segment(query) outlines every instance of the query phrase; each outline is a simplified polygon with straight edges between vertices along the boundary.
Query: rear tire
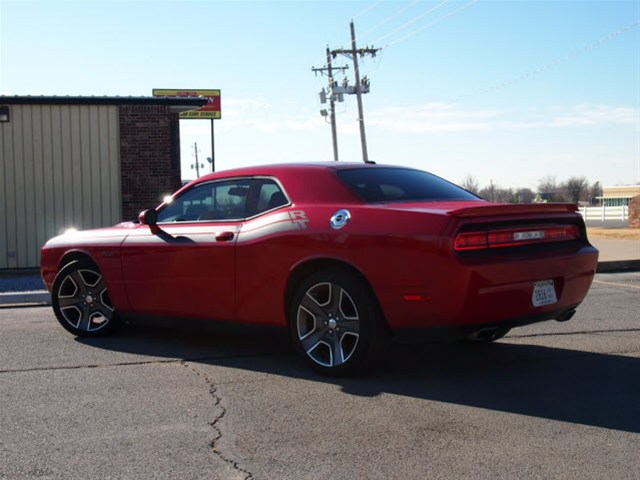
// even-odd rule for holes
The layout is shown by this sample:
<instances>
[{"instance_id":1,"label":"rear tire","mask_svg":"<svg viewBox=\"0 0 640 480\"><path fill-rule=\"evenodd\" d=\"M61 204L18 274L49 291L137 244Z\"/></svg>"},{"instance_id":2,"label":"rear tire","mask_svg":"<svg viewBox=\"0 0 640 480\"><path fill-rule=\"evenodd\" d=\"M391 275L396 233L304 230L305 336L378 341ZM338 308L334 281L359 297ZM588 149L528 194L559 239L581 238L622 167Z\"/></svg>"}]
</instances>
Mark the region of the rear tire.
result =
<instances>
[{"instance_id":1,"label":"rear tire","mask_svg":"<svg viewBox=\"0 0 640 480\"><path fill-rule=\"evenodd\" d=\"M87 337L103 336L113 331L120 323L112 304L102 275L97 267L91 262L87 260L77 260L69 263L60 270L54 281L52 289L52 306L57 319L65 329L76 336Z\"/></svg>"},{"instance_id":2,"label":"rear tire","mask_svg":"<svg viewBox=\"0 0 640 480\"><path fill-rule=\"evenodd\" d=\"M290 333L297 350L311 368L322 374L334 376L349 376L361 373L370 368L381 355L387 335L387 330L375 297L362 279L347 270L337 269L329 269L316 272L304 279L295 291L290 302L289 317Z\"/></svg>"}]
</instances>

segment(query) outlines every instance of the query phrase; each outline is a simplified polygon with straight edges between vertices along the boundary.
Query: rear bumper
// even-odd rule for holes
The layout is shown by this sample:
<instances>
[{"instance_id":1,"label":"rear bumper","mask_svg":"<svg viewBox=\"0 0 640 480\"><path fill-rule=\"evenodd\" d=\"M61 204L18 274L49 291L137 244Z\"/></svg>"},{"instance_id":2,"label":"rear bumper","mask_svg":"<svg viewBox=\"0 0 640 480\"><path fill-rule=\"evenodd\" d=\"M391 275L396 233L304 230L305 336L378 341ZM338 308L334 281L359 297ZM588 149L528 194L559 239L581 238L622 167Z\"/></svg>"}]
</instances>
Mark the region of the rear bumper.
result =
<instances>
[{"instance_id":1,"label":"rear bumper","mask_svg":"<svg viewBox=\"0 0 640 480\"><path fill-rule=\"evenodd\" d=\"M583 301L591 285L597 265L598 251L590 245L568 247L552 253L543 249L532 249L516 256L497 253L481 256L477 255L461 256L452 261L437 263L419 273L424 279L424 284L391 288L381 301L390 327L394 330L409 328L458 328L472 331L486 325L514 323L514 326L557 318ZM556 292L557 302L535 308L532 301L534 283L545 280L553 280ZM407 294L421 301L405 301Z\"/></svg>"}]
</instances>

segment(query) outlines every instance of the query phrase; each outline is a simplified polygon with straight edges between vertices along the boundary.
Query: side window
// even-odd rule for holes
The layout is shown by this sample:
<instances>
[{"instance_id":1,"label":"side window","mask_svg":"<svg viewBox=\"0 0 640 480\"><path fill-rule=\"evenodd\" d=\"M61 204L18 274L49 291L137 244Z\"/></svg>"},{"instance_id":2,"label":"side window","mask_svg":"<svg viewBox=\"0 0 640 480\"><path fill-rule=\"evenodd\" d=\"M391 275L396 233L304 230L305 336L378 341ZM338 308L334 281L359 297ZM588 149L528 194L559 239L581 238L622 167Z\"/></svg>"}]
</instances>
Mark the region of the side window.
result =
<instances>
[{"instance_id":1,"label":"side window","mask_svg":"<svg viewBox=\"0 0 640 480\"><path fill-rule=\"evenodd\" d=\"M257 214L277 208L289 204L288 200L279 186L275 181L267 179L257 181L257 186L258 190L256 210L253 214Z\"/></svg>"},{"instance_id":2,"label":"side window","mask_svg":"<svg viewBox=\"0 0 640 480\"><path fill-rule=\"evenodd\" d=\"M380 188L385 199L390 201L397 200L402 200L408 196L406 192L403 189L396 185L385 184L381 184Z\"/></svg>"},{"instance_id":3,"label":"side window","mask_svg":"<svg viewBox=\"0 0 640 480\"><path fill-rule=\"evenodd\" d=\"M246 206L252 181L248 179L238 179L238 180L215 182L200 184L193 187L182 194L158 213L158 222L164 223L171 222L189 222L213 220L228 220L241 219L247 216Z\"/></svg>"}]
</instances>

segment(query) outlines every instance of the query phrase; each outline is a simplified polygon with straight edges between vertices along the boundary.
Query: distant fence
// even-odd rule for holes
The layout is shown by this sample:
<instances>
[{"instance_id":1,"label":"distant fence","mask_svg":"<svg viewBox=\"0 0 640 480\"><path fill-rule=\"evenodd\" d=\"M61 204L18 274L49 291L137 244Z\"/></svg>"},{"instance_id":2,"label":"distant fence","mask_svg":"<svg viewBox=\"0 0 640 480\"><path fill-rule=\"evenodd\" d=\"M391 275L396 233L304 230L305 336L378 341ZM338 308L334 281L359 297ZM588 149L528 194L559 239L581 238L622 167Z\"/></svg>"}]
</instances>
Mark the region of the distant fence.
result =
<instances>
[{"instance_id":1,"label":"distant fence","mask_svg":"<svg viewBox=\"0 0 640 480\"><path fill-rule=\"evenodd\" d=\"M583 217L585 221L590 220L598 220L602 221L611 220L617 220L624 221L628 220L628 206L618 206L614 207L608 206L599 206L595 207L580 207L579 212Z\"/></svg>"}]
</instances>

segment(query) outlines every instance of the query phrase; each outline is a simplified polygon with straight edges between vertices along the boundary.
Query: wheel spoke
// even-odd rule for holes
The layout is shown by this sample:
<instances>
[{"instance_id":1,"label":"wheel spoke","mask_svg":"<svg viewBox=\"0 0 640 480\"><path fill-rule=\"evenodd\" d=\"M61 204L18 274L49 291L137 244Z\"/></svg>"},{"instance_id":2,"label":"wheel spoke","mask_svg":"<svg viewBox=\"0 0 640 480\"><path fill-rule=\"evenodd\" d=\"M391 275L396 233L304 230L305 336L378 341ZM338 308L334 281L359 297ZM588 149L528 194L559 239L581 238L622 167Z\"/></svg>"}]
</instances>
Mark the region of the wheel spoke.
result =
<instances>
[{"instance_id":1,"label":"wheel spoke","mask_svg":"<svg viewBox=\"0 0 640 480\"><path fill-rule=\"evenodd\" d=\"M106 290L106 285L102 276L100 276L100 278L98 282L93 286L91 288L97 292L102 292Z\"/></svg>"},{"instance_id":2,"label":"wheel spoke","mask_svg":"<svg viewBox=\"0 0 640 480\"><path fill-rule=\"evenodd\" d=\"M342 354L342 360L346 362L351 356L354 352L359 340L359 334L347 332L344 332L340 338L340 347Z\"/></svg>"},{"instance_id":3,"label":"wheel spoke","mask_svg":"<svg viewBox=\"0 0 640 480\"><path fill-rule=\"evenodd\" d=\"M82 306L84 307L80 309L81 313L81 317L80 322L77 328L82 331L86 332L90 331L91 325L91 317L92 309L86 306Z\"/></svg>"},{"instance_id":4,"label":"wheel spoke","mask_svg":"<svg viewBox=\"0 0 640 480\"><path fill-rule=\"evenodd\" d=\"M113 311L113 307L111 301L111 300L105 287L99 294L98 299L99 303L102 307L106 308L110 315Z\"/></svg>"},{"instance_id":5,"label":"wheel spoke","mask_svg":"<svg viewBox=\"0 0 640 480\"><path fill-rule=\"evenodd\" d=\"M341 318L339 324L340 330L346 333L350 333L359 334L360 332L360 323L359 319L351 319L347 318L347 319Z\"/></svg>"},{"instance_id":6,"label":"wheel spoke","mask_svg":"<svg viewBox=\"0 0 640 480\"><path fill-rule=\"evenodd\" d=\"M74 296L70 297L58 297L58 303L60 308L63 309L70 307L76 307L82 310L83 301L81 297Z\"/></svg>"},{"instance_id":7,"label":"wheel spoke","mask_svg":"<svg viewBox=\"0 0 640 480\"><path fill-rule=\"evenodd\" d=\"M330 292L330 296L328 309L334 316L339 314L343 293L343 289L335 284L331 284Z\"/></svg>"},{"instance_id":8,"label":"wheel spoke","mask_svg":"<svg viewBox=\"0 0 640 480\"><path fill-rule=\"evenodd\" d=\"M78 275L82 278L82 282L87 289L92 288L97 288L99 284L102 280L102 276L95 271L86 269L78 270Z\"/></svg>"},{"instance_id":9,"label":"wheel spoke","mask_svg":"<svg viewBox=\"0 0 640 480\"><path fill-rule=\"evenodd\" d=\"M327 338L327 342L330 346L332 354L332 366L336 366L341 365L344 361L344 357L339 337L336 335L332 335Z\"/></svg>"},{"instance_id":10,"label":"wheel spoke","mask_svg":"<svg viewBox=\"0 0 640 480\"><path fill-rule=\"evenodd\" d=\"M319 329L316 325L316 329L303 339L301 339L301 343L303 348L305 352L309 353L310 352L322 342L325 341L327 334L327 329L323 327Z\"/></svg>"},{"instance_id":11,"label":"wheel spoke","mask_svg":"<svg viewBox=\"0 0 640 480\"><path fill-rule=\"evenodd\" d=\"M111 317L113 313L113 310L108 307L107 306L100 303L98 303L94 305L93 313L98 313L100 314L108 321Z\"/></svg>"},{"instance_id":12,"label":"wheel spoke","mask_svg":"<svg viewBox=\"0 0 640 480\"><path fill-rule=\"evenodd\" d=\"M79 296L85 293L87 289L87 286L85 281L80 272L76 270L70 273L69 276L75 284L77 288L76 296Z\"/></svg>"},{"instance_id":13,"label":"wheel spoke","mask_svg":"<svg viewBox=\"0 0 640 480\"><path fill-rule=\"evenodd\" d=\"M321 322L326 316L324 309L318 304L314 298L307 294L303 298L300 304L302 307L316 319L316 322Z\"/></svg>"}]
</instances>

